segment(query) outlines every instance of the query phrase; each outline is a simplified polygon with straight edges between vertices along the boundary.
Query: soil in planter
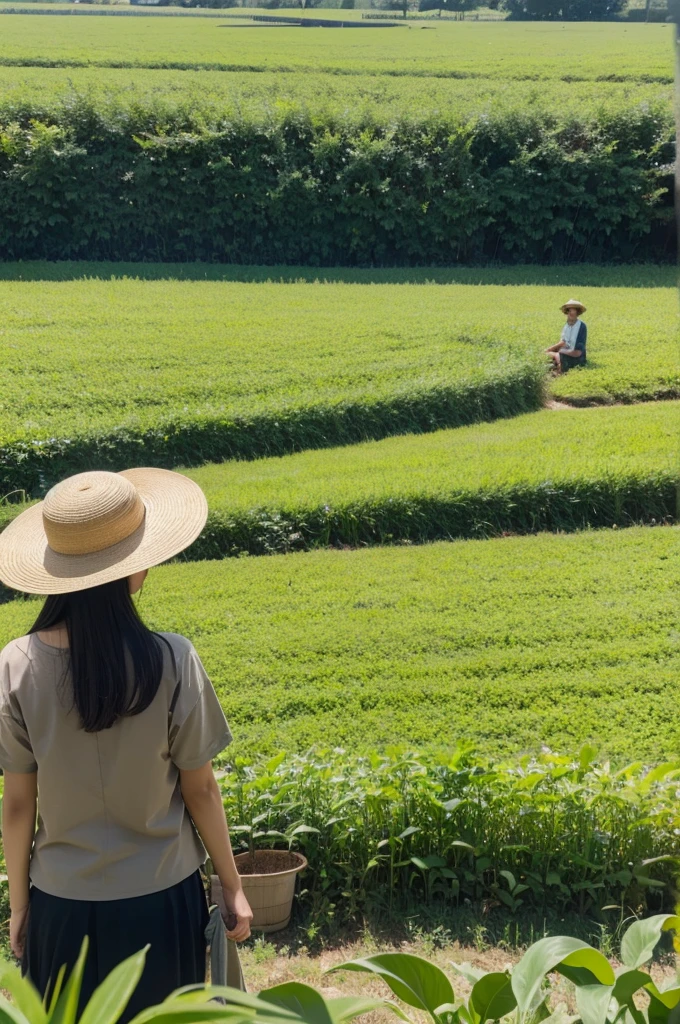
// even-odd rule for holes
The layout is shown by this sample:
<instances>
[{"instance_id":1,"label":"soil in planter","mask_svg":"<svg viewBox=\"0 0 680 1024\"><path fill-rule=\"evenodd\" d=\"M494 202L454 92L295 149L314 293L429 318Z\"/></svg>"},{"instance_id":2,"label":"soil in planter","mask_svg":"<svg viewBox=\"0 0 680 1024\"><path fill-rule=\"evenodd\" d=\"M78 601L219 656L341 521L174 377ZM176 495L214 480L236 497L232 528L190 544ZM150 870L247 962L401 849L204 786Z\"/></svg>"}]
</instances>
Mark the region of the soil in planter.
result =
<instances>
[{"instance_id":1,"label":"soil in planter","mask_svg":"<svg viewBox=\"0 0 680 1024\"><path fill-rule=\"evenodd\" d=\"M248 856L237 862L238 871L240 875L267 874L285 871L299 867L300 863L299 858L292 853L264 850L256 851L254 863Z\"/></svg>"}]
</instances>

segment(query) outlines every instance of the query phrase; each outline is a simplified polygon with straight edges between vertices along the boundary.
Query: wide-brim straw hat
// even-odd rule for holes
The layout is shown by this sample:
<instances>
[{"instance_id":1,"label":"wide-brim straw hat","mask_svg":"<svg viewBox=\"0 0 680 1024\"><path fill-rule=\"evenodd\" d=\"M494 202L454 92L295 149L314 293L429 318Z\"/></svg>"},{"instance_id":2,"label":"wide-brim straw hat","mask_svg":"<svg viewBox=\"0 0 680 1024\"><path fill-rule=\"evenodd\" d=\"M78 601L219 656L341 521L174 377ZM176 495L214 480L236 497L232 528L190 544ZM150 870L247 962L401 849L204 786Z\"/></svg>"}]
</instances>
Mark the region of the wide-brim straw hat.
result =
<instances>
[{"instance_id":1,"label":"wide-brim straw hat","mask_svg":"<svg viewBox=\"0 0 680 1024\"><path fill-rule=\"evenodd\" d=\"M561 311L566 315L568 308L573 307L577 309L580 315L586 311L586 307L579 301L574 299L570 299L560 307Z\"/></svg>"},{"instance_id":2,"label":"wide-brim straw hat","mask_svg":"<svg viewBox=\"0 0 680 1024\"><path fill-rule=\"evenodd\" d=\"M0 535L0 580L8 586L32 594L70 593L114 581L159 564L178 554L192 543L202 531L208 512L206 497L195 482L176 472L154 468L136 468L117 473L101 471L87 472L69 477L52 488L43 500L20 514Z\"/></svg>"}]
</instances>

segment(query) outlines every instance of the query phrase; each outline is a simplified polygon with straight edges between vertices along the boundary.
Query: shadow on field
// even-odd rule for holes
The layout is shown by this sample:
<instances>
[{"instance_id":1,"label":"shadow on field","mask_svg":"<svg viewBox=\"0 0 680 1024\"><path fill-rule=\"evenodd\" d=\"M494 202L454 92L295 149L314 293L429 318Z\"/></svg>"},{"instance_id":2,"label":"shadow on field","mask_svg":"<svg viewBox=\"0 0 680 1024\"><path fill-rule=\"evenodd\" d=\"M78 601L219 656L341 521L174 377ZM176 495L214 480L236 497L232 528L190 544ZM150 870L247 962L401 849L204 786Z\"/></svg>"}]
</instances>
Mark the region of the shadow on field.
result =
<instances>
[{"instance_id":1,"label":"shadow on field","mask_svg":"<svg viewBox=\"0 0 680 1024\"><path fill-rule=\"evenodd\" d=\"M55 281L135 279L157 281L196 281L274 283L420 284L522 286L557 286L567 288L619 287L628 288L675 287L677 270L674 266L645 264L610 266L599 266L590 264L545 266L531 265L480 267L383 268L375 269L336 267L256 266L192 263L142 263L73 261L57 262L28 261L24 262L0 262L0 281Z\"/></svg>"}]
</instances>

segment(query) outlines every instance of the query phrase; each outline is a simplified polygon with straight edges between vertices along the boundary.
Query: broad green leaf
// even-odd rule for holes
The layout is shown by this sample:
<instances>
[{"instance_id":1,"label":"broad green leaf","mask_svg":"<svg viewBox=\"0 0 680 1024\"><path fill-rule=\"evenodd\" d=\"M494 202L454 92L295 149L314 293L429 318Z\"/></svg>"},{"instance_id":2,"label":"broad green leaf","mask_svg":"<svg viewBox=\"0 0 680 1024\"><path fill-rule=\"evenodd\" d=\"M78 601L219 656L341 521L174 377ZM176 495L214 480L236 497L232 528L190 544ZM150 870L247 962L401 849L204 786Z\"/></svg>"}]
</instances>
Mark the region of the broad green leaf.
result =
<instances>
[{"instance_id":1,"label":"broad green leaf","mask_svg":"<svg viewBox=\"0 0 680 1024\"><path fill-rule=\"evenodd\" d=\"M676 760L660 764L647 773L645 777L637 783L637 788L640 793L648 793L652 785L665 778L671 773L680 770L680 761Z\"/></svg>"},{"instance_id":2,"label":"broad green leaf","mask_svg":"<svg viewBox=\"0 0 680 1024\"><path fill-rule=\"evenodd\" d=\"M49 1024L76 1024L78 1005L85 963L89 945L88 937L86 936L83 941L78 959L71 972L49 1017Z\"/></svg>"},{"instance_id":3,"label":"broad green leaf","mask_svg":"<svg viewBox=\"0 0 680 1024\"><path fill-rule=\"evenodd\" d=\"M12 1004L0 992L0 1024L32 1024L32 1020L26 1017L19 1007Z\"/></svg>"},{"instance_id":4,"label":"broad green leaf","mask_svg":"<svg viewBox=\"0 0 680 1024\"><path fill-rule=\"evenodd\" d=\"M217 1005L219 1004L188 1007L184 1004L176 1005L169 1003L164 1003L143 1011L132 1020L131 1024L185 1024L220 1024L224 1022L228 1024L247 1024L255 1019L254 1015L247 1016L243 1008Z\"/></svg>"},{"instance_id":5,"label":"broad green leaf","mask_svg":"<svg viewBox=\"0 0 680 1024\"><path fill-rule=\"evenodd\" d=\"M303 824L299 824L290 834L289 834L291 838L299 834L306 833L319 833L320 830L317 828Z\"/></svg>"},{"instance_id":6,"label":"broad green leaf","mask_svg":"<svg viewBox=\"0 0 680 1024\"><path fill-rule=\"evenodd\" d=\"M569 1014L568 1010L565 1004L561 1003L556 1006L552 1013L542 1019L542 1024L575 1024L579 1019L578 1014L574 1015Z\"/></svg>"},{"instance_id":7,"label":"broad green leaf","mask_svg":"<svg viewBox=\"0 0 680 1024\"><path fill-rule=\"evenodd\" d=\"M482 969L475 967L471 964L467 963L462 963L458 964L453 962L449 962L450 966L459 974L467 980L470 984L472 986L484 976L486 972Z\"/></svg>"},{"instance_id":8,"label":"broad green leaf","mask_svg":"<svg viewBox=\"0 0 680 1024\"><path fill-rule=\"evenodd\" d=\"M439 1021L448 1022L458 1021L459 1017L459 1011L461 1008L452 1003L445 1003L436 1008L435 1015ZM466 1020L470 1020L469 1015L466 1016Z\"/></svg>"},{"instance_id":9,"label":"broad green leaf","mask_svg":"<svg viewBox=\"0 0 680 1024\"><path fill-rule=\"evenodd\" d=\"M613 986L615 980L615 976L612 966L604 955L591 947L587 945L575 951L566 956L555 968L579 985L585 984L598 983L602 985Z\"/></svg>"},{"instance_id":10,"label":"broad green leaf","mask_svg":"<svg viewBox=\"0 0 680 1024\"><path fill-rule=\"evenodd\" d=\"M410 1018L396 1003L386 999L373 999L369 997L355 996L346 996L327 999L326 1002L334 1024L341 1024L363 1014L382 1009L389 1009L402 1020L410 1024Z\"/></svg>"},{"instance_id":11,"label":"broad green leaf","mask_svg":"<svg viewBox=\"0 0 680 1024\"><path fill-rule=\"evenodd\" d=\"M630 926L623 937L621 944L621 958L624 965L633 968L638 968L651 959L662 932L680 927L680 916L664 914L637 921Z\"/></svg>"},{"instance_id":12,"label":"broad green leaf","mask_svg":"<svg viewBox=\"0 0 680 1024\"><path fill-rule=\"evenodd\" d=\"M299 1021L298 1015L289 1008L267 1002L262 997L267 990L262 991L259 996L226 986L200 986L192 985L176 990L165 1002L180 1005L202 1005L216 998L223 999L231 1008L236 1007L241 1008L248 1019L266 1020L272 1024L292 1024Z\"/></svg>"},{"instance_id":13,"label":"broad green leaf","mask_svg":"<svg viewBox=\"0 0 680 1024\"><path fill-rule=\"evenodd\" d=\"M613 986L600 985L585 985L576 988L576 1004L583 1024L606 1024L608 1012L613 992Z\"/></svg>"},{"instance_id":14,"label":"broad green leaf","mask_svg":"<svg viewBox=\"0 0 680 1024\"><path fill-rule=\"evenodd\" d=\"M644 987L651 997L655 998L668 1009L674 1009L680 1002L680 982L672 982L660 990L652 980L648 978L647 984Z\"/></svg>"},{"instance_id":15,"label":"broad green leaf","mask_svg":"<svg viewBox=\"0 0 680 1024\"><path fill-rule=\"evenodd\" d=\"M436 855L429 855L423 858L415 856L410 857L411 862L422 870L429 870L432 868L442 867L446 866L446 860Z\"/></svg>"},{"instance_id":16,"label":"broad green leaf","mask_svg":"<svg viewBox=\"0 0 680 1024\"><path fill-rule=\"evenodd\" d=\"M120 963L95 990L83 1012L78 1024L116 1024L128 1003L141 977L144 967L147 952L149 948L148 944L144 949Z\"/></svg>"},{"instance_id":17,"label":"broad green leaf","mask_svg":"<svg viewBox=\"0 0 680 1024\"><path fill-rule=\"evenodd\" d=\"M517 1002L512 989L510 975L500 972L489 972L475 983L468 1001L468 1008L472 1017L482 1024L489 1020L496 1021L510 1013L516 1008Z\"/></svg>"},{"instance_id":18,"label":"broad green leaf","mask_svg":"<svg viewBox=\"0 0 680 1024\"><path fill-rule=\"evenodd\" d=\"M333 1024L329 1008L320 993L310 986L297 982L291 982L276 986L261 992L259 997L262 1001L295 1013L299 1020L303 1021L307 1024Z\"/></svg>"},{"instance_id":19,"label":"broad green leaf","mask_svg":"<svg viewBox=\"0 0 680 1024\"><path fill-rule=\"evenodd\" d=\"M388 985L395 995L408 1005L429 1012L434 1018L437 1007L445 1003L453 1003L455 997L450 981L440 969L422 958L410 954L400 953L386 953L345 963L331 969L328 973L340 970L348 970L372 973L382 978Z\"/></svg>"},{"instance_id":20,"label":"broad green leaf","mask_svg":"<svg viewBox=\"0 0 680 1024\"><path fill-rule=\"evenodd\" d=\"M616 979L613 990L613 996L619 1004L626 1004L630 1002L634 993L645 986L650 980L649 975L644 972L634 968L627 968L623 967L616 971Z\"/></svg>"},{"instance_id":21,"label":"broad green leaf","mask_svg":"<svg viewBox=\"0 0 680 1024\"><path fill-rule=\"evenodd\" d=\"M41 997L30 981L22 976L18 967L7 961L1 961L0 966L0 988L9 993L15 1006L19 1009L32 1024L47 1024L47 1014L43 1006Z\"/></svg>"},{"instance_id":22,"label":"broad green leaf","mask_svg":"<svg viewBox=\"0 0 680 1024\"><path fill-rule=\"evenodd\" d=\"M650 999L649 1006L647 1010L647 1015L649 1024L668 1024L670 1018L671 1012L668 1006L654 996L650 994Z\"/></svg>"},{"instance_id":23,"label":"broad green leaf","mask_svg":"<svg viewBox=\"0 0 680 1024\"><path fill-rule=\"evenodd\" d=\"M529 948L512 973L512 988L515 994L520 1012L524 1014L530 1010L541 988L544 977L560 965L577 968L583 967L591 971L597 980L605 984L613 984L615 979L613 970L605 957L583 941L565 936L556 936L540 940Z\"/></svg>"}]
</instances>

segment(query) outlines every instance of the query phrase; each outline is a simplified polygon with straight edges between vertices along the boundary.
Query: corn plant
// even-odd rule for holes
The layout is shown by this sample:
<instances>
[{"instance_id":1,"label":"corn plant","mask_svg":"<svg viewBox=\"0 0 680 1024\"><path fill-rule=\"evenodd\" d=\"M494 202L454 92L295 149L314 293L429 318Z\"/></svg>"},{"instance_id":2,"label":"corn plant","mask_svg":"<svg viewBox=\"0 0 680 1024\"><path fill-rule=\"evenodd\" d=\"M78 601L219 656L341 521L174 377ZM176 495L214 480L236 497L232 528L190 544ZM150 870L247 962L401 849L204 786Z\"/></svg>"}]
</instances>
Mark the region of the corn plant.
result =
<instances>
[{"instance_id":1,"label":"corn plant","mask_svg":"<svg viewBox=\"0 0 680 1024\"><path fill-rule=\"evenodd\" d=\"M510 1018L516 1023L565 1020L564 1013L551 1007L550 974L557 973L575 985L577 1014L567 1018L573 1024L666 1024L680 1001L680 982L674 981L662 988L657 987L644 967L648 963L663 932L680 927L680 916L658 915L632 924L623 937L621 948L622 966L615 970L604 955L580 940L564 936L544 938L530 947L513 970L501 972L483 972L466 965L451 965L470 984L471 990L467 999L457 999L451 981L438 967L419 957L400 953L380 954L337 965L331 971L358 971L380 977L400 1000L409 1006L428 1013L434 1024L483 1024ZM633 998L641 991L648 997L648 1008L640 1009Z\"/></svg>"}]
</instances>

